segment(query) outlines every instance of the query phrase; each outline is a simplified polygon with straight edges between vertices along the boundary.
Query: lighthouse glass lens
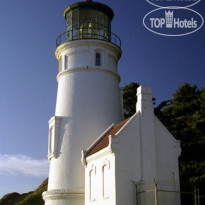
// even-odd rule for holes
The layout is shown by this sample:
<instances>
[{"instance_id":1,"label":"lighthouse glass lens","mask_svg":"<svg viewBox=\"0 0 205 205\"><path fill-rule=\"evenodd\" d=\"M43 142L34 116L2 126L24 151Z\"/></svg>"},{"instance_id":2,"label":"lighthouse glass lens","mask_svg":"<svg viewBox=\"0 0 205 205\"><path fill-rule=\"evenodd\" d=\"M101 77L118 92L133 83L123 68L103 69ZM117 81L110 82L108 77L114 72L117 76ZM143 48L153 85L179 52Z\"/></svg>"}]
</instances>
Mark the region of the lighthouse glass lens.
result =
<instances>
[{"instance_id":1,"label":"lighthouse glass lens","mask_svg":"<svg viewBox=\"0 0 205 205\"><path fill-rule=\"evenodd\" d=\"M80 10L77 9L73 10L72 15L72 24L73 28L74 28L78 29L79 27L79 11Z\"/></svg>"},{"instance_id":2,"label":"lighthouse glass lens","mask_svg":"<svg viewBox=\"0 0 205 205\"><path fill-rule=\"evenodd\" d=\"M95 39L108 40L109 42L110 24L110 20L108 16L103 12L98 10L87 8L77 8L70 11L66 14L67 24L66 40L71 41L69 40L86 39Z\"/></svg>"}]
</instances>

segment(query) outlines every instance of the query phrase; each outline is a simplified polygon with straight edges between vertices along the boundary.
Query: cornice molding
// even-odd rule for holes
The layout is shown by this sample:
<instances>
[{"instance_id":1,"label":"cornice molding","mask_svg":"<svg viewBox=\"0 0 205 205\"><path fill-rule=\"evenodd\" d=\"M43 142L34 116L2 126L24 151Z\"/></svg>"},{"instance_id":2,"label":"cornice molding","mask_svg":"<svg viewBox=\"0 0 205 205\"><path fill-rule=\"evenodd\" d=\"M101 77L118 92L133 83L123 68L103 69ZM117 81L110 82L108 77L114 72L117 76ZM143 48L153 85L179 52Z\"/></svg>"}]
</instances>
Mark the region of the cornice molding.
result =
<instances>
[{"instance_id":1,"label":"cornice molding","mask_svg":"<svg viewBox=\"0 0 205 205\"><path fill-rule=\"evenodd\" d=\"M112 71L104 69L105 68L73 68L75 69L65 70L61 72L57 75L57 82L59 82L59 79L63 76L67 74L73 73L75 72L88 71L86 72L90 71L94 71L108 73L115 76L118 80L120 82L121 79L119 74L116 73Z\"/></svg>"},{"instance_id":2,"label":"cornice molding","mask_svg":"<svg viewBox=\"0 0 205 205\"><path fill-rule=\"evenodd\" d=\"M96 153L92 154L94 155L89 156L86 158L87 162L87 164L90 163L95 160L107 155L108 154L114 154L113 150L109 147L106 147Z\"/></svg>"},{"instance_id":3,"label":"cornice molding","mask_svg":"<svg viewBox=\"0 0 205 205\"><path fill-rule=\"evenodd\" d=\"M121 49L114 44L106 41L90 39L84 39L80 40L76 40L63 43L58 46L55 51L55 56L59 61L60 55L64 50L71 48L73 48L81 46L101 46L105 48L107 48L113 51L117 56L119 60L122 54L122 53Z\"/></svg>"},{"instance_id":4,"label":"cornice molding","mask_svg":"<svg viewBox=\"0 0 205 205\"><path fill-rule=\"evenodd\" d=\"M73 198L71 199L80 198L84 198L85 193L82 190L81 192L77 191L70 192L69 190L65 189L55 189L57 190L52 190L43 192L42 194L43 198L45 201L48 200L64 199L66 199Z\"/></svg>"}]
</instances>

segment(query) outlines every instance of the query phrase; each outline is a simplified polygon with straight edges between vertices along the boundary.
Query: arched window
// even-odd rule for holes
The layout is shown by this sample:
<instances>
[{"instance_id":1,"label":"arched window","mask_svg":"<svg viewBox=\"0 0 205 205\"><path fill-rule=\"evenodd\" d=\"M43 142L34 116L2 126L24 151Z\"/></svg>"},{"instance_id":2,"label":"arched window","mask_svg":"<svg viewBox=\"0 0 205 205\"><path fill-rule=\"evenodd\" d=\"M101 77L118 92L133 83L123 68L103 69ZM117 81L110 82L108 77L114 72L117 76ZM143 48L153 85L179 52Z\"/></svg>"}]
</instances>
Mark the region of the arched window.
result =
<instances>
[{"instance_id":1,"label":"arched window","mask_svg":"<svg viewBox=\"0 0 205 205\"><path fill-rule=\"evenodd\" d=\"M95 201L96 185L96 170L95 166L92 166L92 168L89 173L89 200L91 201Z\"/></svg>"},{"instance_id":2,"label":"arched window","mask_svg":"<svg viewBox=\"0 0 205 205\"><path fill-rule=\"evenodd\" d=\"M102 168L102 187L103 185L102 189L103 191L102 195L103 193L103 198L105 199L109 198L109 187L110 187L109 185L110 181L109 183L110 175L109 177L110 173L110 163L107 159L104 163L103 167Z\"/></svg>"}]
</instances>

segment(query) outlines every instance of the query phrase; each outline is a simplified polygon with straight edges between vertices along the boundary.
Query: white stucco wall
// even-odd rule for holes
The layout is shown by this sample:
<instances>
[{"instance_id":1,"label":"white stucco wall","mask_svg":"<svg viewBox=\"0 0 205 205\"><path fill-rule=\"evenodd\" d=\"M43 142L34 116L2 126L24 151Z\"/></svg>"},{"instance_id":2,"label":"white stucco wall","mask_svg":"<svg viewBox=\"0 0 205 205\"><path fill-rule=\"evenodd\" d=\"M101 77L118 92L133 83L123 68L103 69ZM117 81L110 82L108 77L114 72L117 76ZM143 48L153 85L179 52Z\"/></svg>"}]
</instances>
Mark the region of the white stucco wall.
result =
<instances>
[{"instance_id":1,"label":"white stucco wall","mask_svg":"<svg viewBox=\"0 0 205 205\"><path fill-rule=\"evenodd\" d=\"M157 118L155 116L155 129L157 157L157 178L159 185L159 189L163 190L178 191L180 190L179 171L178 159L181 153L180 144L171 134ZM179 205L180 203L180 195L179 193L171 192L173 193L167 192L160 192L158 193L159 197L159 204L163 204L169 201L169 204L174 204Z\"/></svg>"},{"instance_id":2,"label":"white stucco wall","mask_svg":"<svg viewBox=\"0 0 205 205\"><path fill-rule=\"evenodd\" d=\"M138 187L140 191L152 190L155 188L154 179L158 184L158 189L173 191L179 191L179 183L178 160L180 153L180 144L169 132L154 115L151 88L146 86L140 86L137 93L138 99L137 106L137 112L122 130L122 131L116 134L120 142L118 146L119 151L115 153L116 157L116 175L117 195L116 200L118 205L123 204L127 201L131 204L136 204L136 195L135 188L130 182L131 180L136 183L142 182ZM167 192L157 192L158 200L159 204L173 205L174 204L180 204L180 199L179 194ZM137 193L138 198L137 201L139 205L149 205L155 203L155 191L150 192Z\"/></svg>"},{"instance_id":3,"label":"white stucco wall","mask_svg":"<svg viewBox=\"0 0 205 205\"><path fill-rule=\"evenodd\" d=\"M62 70L71 70L81 68L100 68L117 73L118 72L118 68L117 67L118 61L121 56L121 52L119 48L112 44L104 41L96 40L92 39L94 40L85 40L73 41L66 43L63 44L58 47L56 51L56 56L58 60L63 59L67 55L68 63L66 68L64 63L60 64L62 65ZM102 65L100 66L96 66L95 63L95 54L96 52L101 53L102 59Z\"/></svg>"},{"instance_id":4,"label":"white stucco wall","mask_svg":"<svg viewBox=\"0 0 205 205\"><path fill-rule=\"evenodd\" d=\"M85 202L81 196L84 192L84 169L81 164L81 150L88 146L113 122L117 123L122 120L122 112L121 107L119 82L120 78L117 72L117 63L113 63L113 60L108 60L108 56L112 56L115 61L119 60L121 53L120 49L110 43L96 40L80 40L63 44L57 47L56 53L57 59L63 59L68 56L67 67L60 72L57 77L58 82L58 86L55 115L60 119L57 150L55 157L50 157L50 163L48 191L45 195L46 205L53 205L52 197L56 199L55 204L66 203L70 205L75 205L79 199L81 205ZM102 66L95 66L95 52L102 52ZM56 193L63 193L68 198L63 201L63 196L59 200ZM62 61L61 66L66 66ZM76 196L74 198L72 194Z\"/></svg>"},{"instance_id":5,"label":"white stucco wall","mask_svg":"<svg viewBox=\"0 0 205 205\"><path fill-rule=\"evenodd\" d=\"M110 152L109 148L105 148L96 154L92 155L92 156L87 158L87 162L88 162L87 166L85 169L85 205L112 205L116 204L116 192L115 171L115 158L114 154ZM94 170L94 178L90 177L90 172ZM91 186L94 184L94 187Z\"/></svg>"},{"instance_id":6,"label":"white stucco wall","mask_svg":"<svg viewBox=\"0 0 205 205\"><path fill-rule=\"evenodd\" d=\"M141 178L142 173L141 166L141 158L140 151L141 153L140 138L136 136L140 136L140 130L139 117L136 113L125 127L117 135L115 142L118 140L118 143L112 143L112 148L114 151L116 158L116 204L122 205L125 204L130 204L134 205L136 201L136 191L135 184L131 181L135 181Z\"/></svg>"}]
</instances>

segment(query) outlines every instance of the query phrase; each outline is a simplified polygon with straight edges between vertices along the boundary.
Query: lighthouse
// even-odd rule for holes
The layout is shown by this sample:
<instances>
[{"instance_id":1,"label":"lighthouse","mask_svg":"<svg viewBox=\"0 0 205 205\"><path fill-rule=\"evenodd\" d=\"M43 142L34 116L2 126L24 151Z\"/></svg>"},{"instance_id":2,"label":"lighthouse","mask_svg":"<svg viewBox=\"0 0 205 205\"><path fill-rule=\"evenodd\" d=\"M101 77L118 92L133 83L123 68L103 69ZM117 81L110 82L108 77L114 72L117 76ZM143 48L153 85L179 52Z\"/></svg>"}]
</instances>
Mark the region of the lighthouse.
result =
<instances>
[{"instance_id":1,"label":"lighthouse","mask_svg":"<svg viewBox=\"0 0 205 205\"><path fill-rule=\"evenodd\" d=\"M88 146L96 140L96 136L100 136L112 123L119 123L122 119L122 104L120 88L119 87L120 77L118 73L118 62L121 56L121 42L118 36L111 31L111 24L114 14L111 8L104 4L90 1L85 1L72 4L65 9L63 14L66 21L66 30L57 38L55 54L59 62L59 72L57 76L58 87L55 114L49 121L49 130L48 157L50 164L48 190L42 194L45 201L45 205L84 205L84 169L81 163L81 150Z\"/></svg>"}]
</instances>

